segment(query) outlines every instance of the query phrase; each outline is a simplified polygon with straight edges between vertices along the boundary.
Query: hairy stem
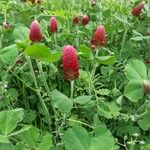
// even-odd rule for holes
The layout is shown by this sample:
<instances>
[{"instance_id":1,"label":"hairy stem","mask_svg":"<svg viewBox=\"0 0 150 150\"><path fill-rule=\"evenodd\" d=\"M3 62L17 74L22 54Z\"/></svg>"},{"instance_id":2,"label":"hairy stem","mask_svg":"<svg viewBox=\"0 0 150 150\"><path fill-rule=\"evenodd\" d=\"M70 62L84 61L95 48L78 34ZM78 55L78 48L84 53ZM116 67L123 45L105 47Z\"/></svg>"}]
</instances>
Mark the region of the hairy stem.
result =
<instances>
[{"instance_id":1,"label":"hairy stem","mask_svg":"<svg viewBox=\"0 0 150 150\"><path fill-rule=\"evenodd\" d=\"M74 89L74 80L69 82L72 84L71 85L71 91L70 98L73 99Z\"/></svg>"},{"instance_id":2,"label":"hairy stem","mask_svg":"<svg viewBox=\"0 0 150 150\"><path fill-rule=\"evenodd\" d=\"M29 66L32 78L36 89L36 93L40 101L41 105L43 109L43 113L44 112L46 117L48 121L49 131L51 131L51 120L49 112L47 107L43 99L42 98L41 93L40 95L40 90L38 85L34 71L31 60L28 56L27 59L27 61Z\"/></svg>"},{"instance_id":3,"label":"hairy stem","mask_svg":"<svg viewBox=\"0 0 150 150\"><path fill-rule=\"evenodd\" d=\"M123 51L124 45L126 38L129 26L127 25L125 25L125 29L123 37L121 44L120 56L120 60L121 59Z\"/></svg>"}]
</instances>

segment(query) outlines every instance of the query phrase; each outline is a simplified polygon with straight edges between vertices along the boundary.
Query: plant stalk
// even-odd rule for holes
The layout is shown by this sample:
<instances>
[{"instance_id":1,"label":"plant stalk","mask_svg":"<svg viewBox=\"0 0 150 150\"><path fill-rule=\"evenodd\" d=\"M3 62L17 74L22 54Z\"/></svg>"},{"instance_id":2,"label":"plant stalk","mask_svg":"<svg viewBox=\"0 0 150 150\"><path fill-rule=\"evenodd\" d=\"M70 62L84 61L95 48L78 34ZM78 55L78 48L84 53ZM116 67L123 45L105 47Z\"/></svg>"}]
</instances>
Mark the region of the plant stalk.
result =
<instances>
[{"instance_id":1,"label":"plant stalk","mask_svg":"<svg viewBox=\"0 0 150 150\"><path fill-rule=\"evenodd\" d=\"M74 89L74 80L69 82L72 84L71 85L71 91L70 98L73 99Z\"/></svg>"},{"instance_id":2,"label":"plant stalk","mask_svg":"<svg viewBox=\"0 0 150 150\"><path fill-rule=\"evenodd\" d=\"M127 25L126 24L125 29L122 41L121 46L120 55L120 59L121 59L123 51L124 45L126 38L129 26Z\"/></svg>"},{"instance_id":3,"label":"plant stalk","mask_svg":"<svg viewBox=\"0 0 150 150\"><path fill-rule=\"evenodd\" d=\"M41 93L40 95L40 90L38 86L38 85L34 71L31 60L28 56L27 59L27 61L29 66L33 81L36 89L36 93L39 99L44 112L46 117L48 121L49 131L51 131L51 120L49 112L47 107L43 99L42 98Z\"/></svg>"}]
</instances>

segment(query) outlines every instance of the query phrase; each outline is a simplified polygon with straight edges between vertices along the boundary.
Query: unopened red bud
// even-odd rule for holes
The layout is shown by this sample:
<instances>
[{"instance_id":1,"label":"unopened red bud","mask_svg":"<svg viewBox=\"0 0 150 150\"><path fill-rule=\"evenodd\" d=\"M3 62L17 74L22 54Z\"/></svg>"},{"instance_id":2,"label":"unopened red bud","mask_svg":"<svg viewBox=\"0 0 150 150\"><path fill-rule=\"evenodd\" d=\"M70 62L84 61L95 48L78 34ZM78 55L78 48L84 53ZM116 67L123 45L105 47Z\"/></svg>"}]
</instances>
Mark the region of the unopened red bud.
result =
<instances>
[{"instance_id":1,"label":"unopened red bud","mask_svg":"<svg viewBox=\"0 0 150 150\"><path fill-rule=\"evenodd\" d=\"M58 25L56 17L52 16L54 17L51 17L49 22L50 30L52 33L58 32L57 31L57 27Z\"/></svg>"},{"instance_id":2,"label":"unopened red bud","mask_svg":"<svg viewBox=\"0 0 150 150\"><path fill-rule=\"evenodd\" d=\"M142 2L140 3L132 9L132 14L135 16L139 16L141 12L141 11L144 7L144 2Z\"/></svg>"},{"instance_id":3,"label":"unopened red bud","mask_svg":"<svg viewBox=\"0 0 150 150\"><path fill-rule=\"evenodd\" d=\"M29 37L32 42L36 42L37 41L38 42L42 40L42 34L40 28L39 22L36 20L32 22L30 26Z\"/></svg>"},{"instance_id":4,"label":"unopened red bud","mask_svg":"<svg viewBox=\"0 0 150 150\"><path fill-rule=\"evenodd\" d=\"M82 18L82 23L83 25L87 25L88 24L90 19L89 18L87 15L84 15Z\"/></svg>"}]
</instances>

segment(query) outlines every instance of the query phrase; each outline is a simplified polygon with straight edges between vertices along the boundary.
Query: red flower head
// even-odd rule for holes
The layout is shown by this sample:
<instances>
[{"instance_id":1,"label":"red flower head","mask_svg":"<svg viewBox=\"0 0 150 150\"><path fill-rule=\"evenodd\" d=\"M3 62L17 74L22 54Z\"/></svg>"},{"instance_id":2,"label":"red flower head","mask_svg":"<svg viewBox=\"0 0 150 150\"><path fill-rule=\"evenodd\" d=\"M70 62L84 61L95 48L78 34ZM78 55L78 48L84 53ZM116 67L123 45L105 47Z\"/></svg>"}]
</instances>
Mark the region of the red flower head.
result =
<instances>
[{"instance_id":1,"label":"red flower head","mask_svg":"<svg viewBox=\"0 0 150 150\"><path fill-rule=\"evenodd\" d=\"M74 47L70 45L66 45L68 46L64 46L63 50L62 59L63 66L64 76L66 80L74 80L78 78L79 74L79 70L78 57L76 53L76 51Z\"/></svg>"},{"instance_id":2,"label":"red flower head","mask_svg":"<svg viewBox=\"0 0 150 150\"><path fill-rule=\"evenodd\" d=\"M73 24L79 24L80 22L79 16L78 18L77 16L73 18Z\"/></svg>"},{"instance_id":3,"label":"red flower head","mask_svg":"<svg viewBox=\"0 0 150 150\"><path fill-rule=\"evenodd\" d=\"M86 15L85 14L82 18L82 23L83 25L87 25L89 22L89 17Z\"/></svg>"},{"instance_id":4,"label":"red flower head","mask_svg":"<svg viewBox=\"0 0 150 150\"><path fill-rule=\"evenodd\" d=\"M144 2L142 2L140 3L132 9L132 14L135 16L139 16L141 12L141 11L144 7Z\"/></svg>"},{"instance_id":5,"label":"red flower head","mask_svg":"<svg viewBox=\"0 0 150 150\"><path fill-rule=\"evenodd\" d=\"M32 22L30 26L29 37L32 42L34 42L38 41L38 42L42 40L42 34L40 28L39 22L36 20Z\"/></svg>"},{"instance_id":6,"label":"red flower head","mask_svg":"<svg viewBox=\"0 0 150 150\"><path fill-rule=\"evenodd\" d=\"M106 42L106 38L105 27L101 25L99 26L98 26L95 32L93 37L92 38L91 43L96 46L104 46Z\"/></svg>"},{"instance_id":7,"label":"red flower head","mask_svg":"<svg viewBox=\"0 0 150 150\"><path fill-rule=\"evenodd\" d=\"M57 27L58 25L56 17L52 16L54 17L51 17L49 23L50 27L50 31L53 33L57 32Z\"/></svg>"}]
</instances>

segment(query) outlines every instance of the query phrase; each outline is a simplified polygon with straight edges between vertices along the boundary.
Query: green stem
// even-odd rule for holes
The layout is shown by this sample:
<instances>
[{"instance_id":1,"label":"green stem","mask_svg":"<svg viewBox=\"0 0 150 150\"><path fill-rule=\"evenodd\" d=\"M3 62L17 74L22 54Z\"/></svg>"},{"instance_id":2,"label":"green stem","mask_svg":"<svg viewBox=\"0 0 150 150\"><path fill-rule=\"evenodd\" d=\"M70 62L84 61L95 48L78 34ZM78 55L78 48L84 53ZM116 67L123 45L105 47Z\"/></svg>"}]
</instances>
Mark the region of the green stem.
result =
<instances>
[{"instance_id":1,"label":"green stem","mask_svg":"<svg viewBox=\"0 0 150 150\"><path fill-rule=\"evenodd\" d=\"M129 150L134 150L135 145L135 141L133 141L133 143L131 145Z\"/></svg>"},{"instance_id":2,"label":"green stem","mask_svg":"<svg viewBox=\"0 0 150 150\"><path fill-rule=\"evenodd\" d=\"M91 95L93 87L93 81L95 74L97 66L98 68L98 63L94 63L92 72L91 72L89 86L89 94ZM99 53L99 49L96 50L95 59L97 57Z\"/></svg>"},{"instance_id":3,"label":"green stem","mask_svg":"<svg viewBox=\"0 0 150 150\"><path fill-rule=\"evenodd\" d=\"M10 68L9 72L10 72L19 80L25 85L27 85L25 86L31 89L31 90L36 91L36 90L29 85L16 74L15 75L15 71L14 73ZM7 70L7 72L8 72L8 71Z\"/></svg>"},{"instance_id":4,"label":"green stem","mask_svg":"<svg viewBox=\"0 0 150 150\"><path fill-rule=\"evenodd\" d=\"M51 92L46 80L45 76L44 76L42 64L39 60L39 62L37 61L36 61L39 71L40 75L41 74L44 85L49 97L49 100L51 100ZM51 105L54 115L55 121L56 130L58 130L58 126L57 119L58 121L57 117L57 113L55 108L52 102ZM54 140L55 144L57 144L57 139L59 135L58 136L58 132L57 131L56 136Z\"/></svg>"},{"instance_id":5,"label":"green stem","mask_svg":"<svg viewBox=\"0 0 150 150\"><path fill-rule=\"evenodd\" d=\"M30 127L27 127L23 129L23 128L20 130L12 133L7 136L9 137L19 135L21 133L26 131L32 127L33 126L28 126Z\"/></svg>"},{"instance_id":6,"label":"green stem","mask_svg":"<svg viewBox=\"0 0 150 150\"><path fill-rule=\"evenodd\" d=\"M74 89L74 80L69 82L72 84L71 85L71 91L70 98L73 99Z\"/></svg>"},{"instance_id":7,"label":"green stem","mask_svg":"<svg viewBox=\"0 0 150 150\"><path fill-rule=\"evenodd\" d=\"M30 109L29 108L29 105L26 94L25 86L26 85L22 84L22 90L23 96L23 100L26 110Z\"/></svg>"},{"instance_id":8,"label":"green stem","mask_svg":"<svg viewBox=\"0 0 150 150\"><path fill-rule=\"evenodd\" d=\"M50 7L49 6L49 0L47 0L47 9L48 11Z\"/></svg>"},{"instance_id":9,"label":"green stem","mask_svg":"<svg viewBox=\"0 0 150 150\"><path fill-rule=\"evenodd\" d=\"M55 44L57 45L57 38L55 32L53 35Z\"/></svg>"},{"instance_id":10,"label":"green stem","mask_svg":"<svg viewBox=\"0 0 150 150\"><path fill-rule=\"evenodd\" d=\"M135 112L138 113L144 110L145 110L145 109L150 103L149 99L148 101L147 99L144 104Z\"/></svg>"},{"instance_id":11,"label":"green stem","mask_svg":"<svg viewBox=\"0 0 150 150\"><path fill-rule=\"evenodd\" d=\"M6 24L7 19L6 18L7 11L5 9L4 16L4 21Z\"/></svg>"},{"instance_id":12,"label":"green stem","mask_svg":"<svg viewBox=\"0 0 150 150\"><path fill-rule=\"evenodd\" d=\"M12 65L8 66L7 72L11 70L11 68L12 68L16 65L16 61L20 60L22 58L23 54L22 52L17 58L16 60Z\"/></svg>"},{"instance_id":13,"label":"green stem","mask_svg":"<svg viewBox=\"0 0 150 150\"><path fill-rule=\"evenodd\" d=\"M66 114L63 114L62 123L61 121L60 127L59 125L56 133L56 140L60 135L60 138L63 133L61 131L65 125L66 119Z\"/></svg>"},{"instance_id":14,"label":"green stem","mask_svg":"<svg viewBox=\"0 0 150 150\"><path fill-rule=\"evenodd\" d=\"M29 65L30 70L34 84L36 88L36 93L39 99L44 112L46 117L48 121L49 129L50 132L51 130L51 120L49 112L47 107L43 99L42 98L41 93L40 95L40 90L38 86L38 85L34 71L31 60L28 56L27 59L27 61Z\"/></svg>"},{"instance_id":15,"label":"green stem","mask_svg":"<svg viewBox=\"0 0 150 150\"><path fill-rule=\"evenodd\" d=\"M97 66L98 68L98 63L94 63L93 69L91 75L91 79L93 80L95 73ZM97 57L99 53L99 49L97 49L96 52L95 59Z\"/></svg>"},{"instance_id":16,"label":"green stem","mask_svg":"<svg viewBox=\"0 0 150 150\"><path fill-rule=\"evenodd\" d=\"M135 114L134 116L135 120L139 120L139 119L144 117L145 116L149 114L148 110L146 109L144 113L137 115Z\"/></svg>"},{"instance_id":17,"label":"green stem","mask_svg":"<svg viewBox=\"0 0 150 150\"><path fill-rule=\"evenodd\" d=\"M94 127L90 126L90 125L80 121L72 119L66 119L71 122L75 122L86 126L92 128L90 129L94 129Z\"/></svg>"},{"instance_id":18,"label":"green stem","mask_svg":"<svg viewBox=\"0 0 150 150\"><path fill-rule=\"evenodd\" d=\"M36 61L39 71L40 75L41 74L43 82L44 82L44 85L49 97L49 100L51 100L51 92L46 80L45 76L44 75L42 66L41 62ZM53 111L55 115L56 118L56 111L54 106L51 102L51 106Z\"/></svg>"},{"instance_id":19,"label":"green stem","mask_svg":"<svg viewBox=\"0 0 150 150\"><path fill-rule=\"evenodd\" d=\"M125 29L122 41L121 46L120 55L120 59L121 59L123 51L124 45L126 38L129 26L127 25L125 25Z\"/></svg>"},{"instance_id":20,"label":"green stem","mask_svg":"<svg viewBox=\"0 0 150 150\"><path fill-rule=\"evenodd\" d=\"M39 71L40 75L41 74L44 84L46 90L48 94L49 98L51 98L50 94L51 96L51 94L50 90L45 77L43 71L43 70L41 62L36 61Z\"/></svg>"}]
</instances>

